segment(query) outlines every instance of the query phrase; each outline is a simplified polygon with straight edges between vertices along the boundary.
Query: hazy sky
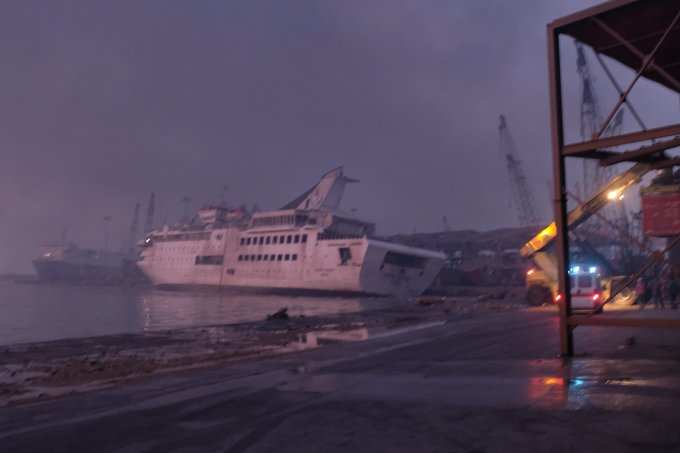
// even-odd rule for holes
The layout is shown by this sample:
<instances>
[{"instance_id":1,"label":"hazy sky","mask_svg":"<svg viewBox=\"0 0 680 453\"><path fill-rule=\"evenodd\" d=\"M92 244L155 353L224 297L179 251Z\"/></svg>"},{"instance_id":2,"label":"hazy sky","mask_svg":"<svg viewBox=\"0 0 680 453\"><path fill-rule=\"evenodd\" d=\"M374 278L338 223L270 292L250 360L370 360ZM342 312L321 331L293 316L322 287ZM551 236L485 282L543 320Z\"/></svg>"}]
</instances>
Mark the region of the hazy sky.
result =
<instances>
[{"instance_id":1,"label":"hazy sky","mask_svg":"<svg viewBox=\"0 0 680 453\"><path fill-rule=\"evenodd\" d=\"M198 202L218 200L223 185L230 185L229 200L275 209L310 186L327 170L339 165L362 182L349 188L343 205L378 223L379 233L439 230L445 214L453 228L489 228L516 225L516 214L509 205L508 177L498 153L497 116L504 112L518 145L543 218L547 218L549 169L545 24L553 18L587 7L596 1L500 0L353 0L347 1L215 0L79 1L5 0L0 20L0 271L28 270L36 245L55 240L66 227L70 237L90 246L103 245L102 218L111 214L118 244L125 234L135 201L146 202L150 191L157 191L160 215L174 221L181 212L179 199L186 194ZM571 93L577 93L572 44L565 49L565 70L574 76ZM641 99L649 110L659 109L649 98ZM576 96L566 108L576 117ZM678 107L672 103L663 107L669 111Z\"/></svg>"}]
</instances>

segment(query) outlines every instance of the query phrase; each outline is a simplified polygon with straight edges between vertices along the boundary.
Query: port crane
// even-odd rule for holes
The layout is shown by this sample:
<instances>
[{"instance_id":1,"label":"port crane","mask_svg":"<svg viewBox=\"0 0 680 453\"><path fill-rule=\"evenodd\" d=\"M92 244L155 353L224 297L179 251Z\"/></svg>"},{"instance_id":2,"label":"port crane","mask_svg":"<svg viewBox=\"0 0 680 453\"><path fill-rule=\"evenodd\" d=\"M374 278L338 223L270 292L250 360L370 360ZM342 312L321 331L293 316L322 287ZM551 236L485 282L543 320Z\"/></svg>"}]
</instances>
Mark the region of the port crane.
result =
<instances>
[{"instance_id":1,"label":"port crane","mask_svg":"<svg viewBox=\"0 0 680 453\"><path fill-rule=\"evenodd\" d=\"M580 134L583 141L589 140L600 132L603 122L598 96L585 48L580 42L574 40L577 56L576 66L581 84L580 111ZM584 158L583 163L582 199L597 191L612 175L611 171L598 165L597 161ZM626 236L630 235L628 216L624 203L619 203L599 215L600 220L607 220L598 223L598 227L607 229L608 234L616 234L623 229ZM602 134L603 137L619 135L623 127L624 109L618 111ZM595 56L607 75L611 75L600 55L596 53ZM645 128L635 110L628 104L634 117L644 130ZM617 228L606 228L613 223Z\"/></svg>"},{"instance_id":2,"label":"port crane","mask_svg":"<svg viewBox=\"0 0 680 453\"><path fill-rule=\"evenodd\" d=\"M553 221L534 236L521 248L520 253L523 257L532 259L536 265L537 269L532 269L527 277L528 292L527 296L530 303L539 304L551 301L557 293L557 264L554 256L546 250L555 239L557 235L557 224ZM598 213L603 208L613 202L621 199L626 189L639 182L644 175L655 168L652 162L638 162L625 172L612 178L605 184L591 197L568 212L567 219L567 226L571 231Z\"/></svg>"},{"instance_id":3,"label":"port crane","mask_svg":"<svg viewBox=\"0 0 680 453\"><path fill-rule=\"evenodd\" d=\"M577 53L577 70L581 83L580 112L580 135L583 140L588 140L598 133L603 121L600 111L599 103L585 49L581 43L574 41ZM601 167L594 161L586 159L583 163L583 197L587 196L597 190L608 178L609 172ZM617 135L622 127L624 110L620 109L602 136Z\"/></svg>"},{"instance_id":4,"label":"port crane","mask_svg":"<svg viewBox=\"0 0 680 453\"><path fill-rule=\"evenodd\" d=\"M506 168L508 172L513 197L518 213L518 219L520 226L533 226L538 224L533 196L529 188L527 179L523 169L521 161L517 158L516 147L512 136L508 128L504 114L499 116L499 147L500 153L505 160Z\"/></svg>"},{"instance_id":5,"label":"port crane","mask_svg":"<svg viewBox=\"0 0 680 453\"><path fill-rule=\"evenodd\" d=\"M573 196L579 204L567 214L567 224L576 243L596 252L583 238L573 232L575 228L582 224L596 214L602 222L610 227L612 233L618 233L629 242L637 242L631 231L625 207L622 203L618 203L618 211L609 216L598 212L613 202L622 200L626 189L639 182L644 175L655 168L652 159L638 162L621 174L612 177L611 173L600 168L593 161L586 159L584 163L583 183L585 203ZM557 267L555 259L546 249L557 236L556 223L552 222L527 242L522 248L520 252L523 257L532 259L537 267L527 276L528 298L530 303L541 303L551 300L557 291ZM581 81L580 122L582 139L587 140L598 134L603 122L600 114L599 105L588 61L583 45L576 40L577 60L577 69ZM622 127L624 110L620 109L601 135L618 135ZM595 52L595 57L621 97L624 93L600 55ZM664 151L672 146L673 139L667 143L652 144L647 151L658 149L657 158L664 158ZM627 99L626 106L642 130L647 129L631 102ZM592 181L594 187L588 188L587 181ZM638 244L641 250L645 248L643 244Z\"/></svg>"},{"instance_id":6,"label":"port crane","mask_svg":"<svg viewBox=\"0 0 680 453\"><path fill-rule=\"evenodd\" d=\"M135 205L133 215L128 234L128 241L127 246L128 248L127 252L130 256L134 256L135 250L135 246L137 239L139 220L141 205L138 201Z\"/></svg>"},{"instance_id":7,"label":"port crane","mask_svg":"<svg viewBox=\"0 0 680 453\"><path fill-rule=\"evenodd\" d=\"M151 192L147 208L146 217L145 221L144 234L150 233L154 228L155 203L155 193Z\"/></svg>"},{"instance_id":8,"label":"port crane","mask_svg":"<svg viewBox=\"0 0 680 453\"><path fill-rule=\"evenodd\" d=\"M183 208L183 212L182 217L180 221L185 224L190 222L191 219L189 213L190 203L192 202L192 198L188 196L184 196L180 201L182 204Z\"/></svg>"},{"instance_id":9,"label":"port crane","mask_svg":"<svg viewBox=\"0 0 680 453\"><path fill-rule=\"evenodd\" d=\"M446 215L444 215L443 217L442 215L442 220L443 228L445 232L451 232L452 230L452 229L449 223L448 219Z\"/></svg>"}]
</instances>

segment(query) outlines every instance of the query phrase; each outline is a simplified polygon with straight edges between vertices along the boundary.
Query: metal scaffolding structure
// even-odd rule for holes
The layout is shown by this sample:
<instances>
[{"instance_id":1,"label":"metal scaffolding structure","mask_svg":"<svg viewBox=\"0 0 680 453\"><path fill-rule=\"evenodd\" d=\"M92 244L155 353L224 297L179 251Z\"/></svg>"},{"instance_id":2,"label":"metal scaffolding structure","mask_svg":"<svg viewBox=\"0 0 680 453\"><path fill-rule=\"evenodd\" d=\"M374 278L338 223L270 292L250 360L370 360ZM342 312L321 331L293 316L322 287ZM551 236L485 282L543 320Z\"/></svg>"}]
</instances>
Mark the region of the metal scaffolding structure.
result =
<instances>
[{"instance_id":1,"label":"metal scaffolding structure","mask_svg":"<svg viewBox=\"0 0 680 453\"><path fill-rule=\"evenodd\" d=\"M572 356L574 352L573 329L579 325L666 328L680 328L680 319L609 318L605 317L576 315L572 313L569 268L569 220L567 214L566 158L595 159L603 168L623 162L645 163L655 168L667 168L680 165L680 159L668 157L664 151L680 146L680 123L646 130L640 120L641 131L602 137L641 77L650 80L680 94L680 2L676 0L612 0L554 21L547 26L551 136L553 157L555 222L557 233L557 246L559 291L562 296L560 306L560 340L562 356ZM591 138L575 143L565 143L563 115L560 43L560 36L568 36L592 48L598 60L606 56L635 71L635 77L622 89L608 70L608 76L620 95L616 103L607 114L600 128ZM610 148L637 145L634 149L615 151ZM658 254L651 258L658 261ZM679 242L674 239L672 246Z\"/></svg>"}]
</instances>

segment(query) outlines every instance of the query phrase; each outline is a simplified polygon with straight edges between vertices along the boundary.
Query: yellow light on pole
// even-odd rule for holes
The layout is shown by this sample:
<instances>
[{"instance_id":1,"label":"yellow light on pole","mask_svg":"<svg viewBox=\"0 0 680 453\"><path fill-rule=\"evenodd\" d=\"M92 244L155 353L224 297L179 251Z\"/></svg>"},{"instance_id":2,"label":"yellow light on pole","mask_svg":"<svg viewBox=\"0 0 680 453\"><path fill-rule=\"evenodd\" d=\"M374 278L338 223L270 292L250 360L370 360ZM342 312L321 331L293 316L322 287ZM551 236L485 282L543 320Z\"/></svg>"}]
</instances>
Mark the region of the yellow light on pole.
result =
<instances>
[{"instance_id":1,"label":"yellow light on pole","mask_svg":"<svg viewBox=\"0 0 680 453\"><path fill-rule=\"evenodd\" d=\"M623 190L621 189L614 189L607 192L606 196L609 201L620 200L624 199L623 198Z\"/></svg>"}]
</instances>

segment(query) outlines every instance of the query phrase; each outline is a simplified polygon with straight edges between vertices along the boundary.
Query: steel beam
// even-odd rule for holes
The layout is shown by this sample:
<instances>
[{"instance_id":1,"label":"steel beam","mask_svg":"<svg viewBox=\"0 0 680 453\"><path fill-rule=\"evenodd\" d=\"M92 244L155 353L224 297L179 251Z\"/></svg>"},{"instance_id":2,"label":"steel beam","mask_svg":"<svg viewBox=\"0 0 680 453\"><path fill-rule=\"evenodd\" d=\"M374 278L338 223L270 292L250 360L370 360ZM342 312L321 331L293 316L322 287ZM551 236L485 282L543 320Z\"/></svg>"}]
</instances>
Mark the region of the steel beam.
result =
<instances>
[{"instance_id":1,"label":"steel beam","mask_svg":"<svg viewBox=\"0 0 680 453\"><path fill-rule=\"evenodd\" d=\"M598 51L594 51L595 56L599 63L602 68L608 77L610 81L616 90L619 96L622 96L624 92L623 90L605 62L601 55ZM640 127L643 131L648 129L646 126L637 112L637 111L629 99L626 99L626 105L634 117Z\"/></svg>"},{"instance_id":2,"label":"steel beam","mask_svg":"<svg viewBox=\"0 0 680 453\"><path fill-rule=\"evenodd\" d=\"M680 135L680 123L648 130L618 135L617 136L601 138L594 140L567 145L563 147L562 152L563 156L580 157L591 152L604 149L643 141L647 141L671 136Z\"/></svg>"},{"instance_id":3,"label":"steel beam","mask_svg":"<svg viewBox=\"0 0 680 453\"><path fill-rule=\"evenodd\" d=\"M676 91L680 91L680 82L662 68L656 64L641 51L618 33L601 20L594 16L590 19L611 36L617 40L644 63L645 63L667 80L667 82L675 87ZM662 36L661 43L675 26L680 15L680 10ZM655 53L657 49L652 52Z\"/></svg>"},{"instance_id":4,"label":"steel beam","mask_svg":"<svg viewBox=\"0 0 680 453\"><path fill-rule=\"evenodd\" d=\"M668 140L650 145L641 147L635 150L621 152L614 156L607 157L600 161L602 166L609 166L628 161L638 162L641 161L649 161L649 158L661 152L680 146L680 138L673 138L675 139Z\"/></svg>"},{"instance_id":5,"label":"steel beam","mask_svg":"<svg viewBox=\"0 0 680 453\"><path fill-rule=\"evenodd\" d=\"M638 35L634 37L630 37L626 38L626 43L633 45L641 41L648 40L652 38L658 37L662 35L666 29L666 27L664 27L642 35ZM596 49L598 52L605 53L609 52L614 49L625 47L625 45L618 40L616 43L598 46ZM664 63L663 67L665 68L669 67L670 64ZM680 26L676 26L673 30L677 30L680 29Z\"/></svg>"},{"instance_id":6,"label":"steel beam","mask_svg":"<svg viewBox=\"0 0 680 453\"><path fill-rule=\"evenodd\" d=\"M606 2L596 5L586 9L555 20L549 25L558 33L560 33L562 28L589 18L598 15L605 13L638 1L639 0L611 0Z\"/></svg>"},{"instance_id":7,"label":"steel beam","mask_svg":"<svg viewBox=\"0 0 680 453\"><path fill-rule=\"evenodd\" d=\"M659 170L663 169L670 168L677 166L680 166L680 158L671 158L669 159L661 160L652 164L651 163L651 168L655 170Z\"/></svg>"},{"instance_id":8,"label":"steel beam","mask_svg":"<svg viewBox=\"0 0 680 453\"><path fill-rule=\"evenodd\" d=\"M565 357L572 357L574 352L573 339L573 329L567 322L571 314L571 298L570 283L567 273L569 267L568 256L569 246L567 214L567 199L565 161L562 150L564 143L562 95L561 90L561 67L559 43L559 35L553 27L547 26L550 103L551 136L553 156L554 196L554 215L556 220L557 234L556 240L557 246L558 286L562 299L559 304L560 320L559 324L561 356Z\"/></svg>"},{"instance_id":9,"label":"steel beam","mask_svg":"<svg viewBox=\"0 0 680 453\"><path fill-rule=\"evenodd\" d=\"M626 288L630 286L634 283L646 272L653 266L664 260L665 255L680 243L680 236L676 236L666 247L663 251L656 251L652 252L649 258L641 268L634 274L628 277L624 284L618 288L618 290L611 292L609 296L601 305L605 305L611 302L620 293ZM590 317L596 313L591 313L585 316Z\"/></svg>"},{"instance_id":10,"label":"steel beam","mask_svg":"<svg viewBox=\"0 0 680 453\"><path fill-rule=\"evenodd\" d=\"M638 248L642 250L649 251L646 246L631 235L619 225L606 218L601 212L595 212L594 215L601 221L614 230L615 230L627 241L633 242ZM567 195L575 201L583 208L584 202L579 197L568 190Z\"/></svg>"},{"instance_id":11,"label":"steel beam","mask_svg":"<svg viewBox=\"0 0 680 453\"><path fill-rule=\"evenodd\" d=\"M601 160L599 161L612 157L616 157L621 153L617 152L608 150L596 150L577 156L580 158L586 159Z\"/></svg>"},{"instance_id":12,"label":"steel beam","mask_svg":"<svg viewBox=\"0 0 680 453\"><path fill-rule=\"evenodd\" d=\"M658 72L678 89L680 89L680 83L656 65L653 65L653 61L657 53L673 29L680 19L680 9L674 17L670 24L662 36L648 55L642 54L643 62L642 66L636 73L635 77L632 79L627 88L619 97L617 102L603 123L600 130L595 138L600 138L609 125L614 116L625 102L632 89L640 78L647 70L652 65ZM592 20L602 28L613 36L617 34L614 30L607 26L604 22L594 16ZM628 43L620 34L616 39L627 45L630 49L637 49Z\"/></svg>"}]
</instances>

